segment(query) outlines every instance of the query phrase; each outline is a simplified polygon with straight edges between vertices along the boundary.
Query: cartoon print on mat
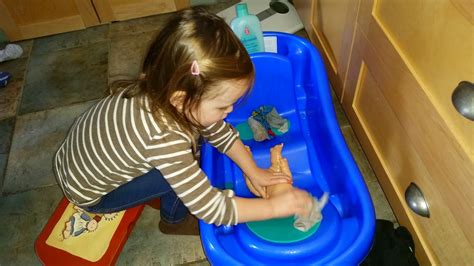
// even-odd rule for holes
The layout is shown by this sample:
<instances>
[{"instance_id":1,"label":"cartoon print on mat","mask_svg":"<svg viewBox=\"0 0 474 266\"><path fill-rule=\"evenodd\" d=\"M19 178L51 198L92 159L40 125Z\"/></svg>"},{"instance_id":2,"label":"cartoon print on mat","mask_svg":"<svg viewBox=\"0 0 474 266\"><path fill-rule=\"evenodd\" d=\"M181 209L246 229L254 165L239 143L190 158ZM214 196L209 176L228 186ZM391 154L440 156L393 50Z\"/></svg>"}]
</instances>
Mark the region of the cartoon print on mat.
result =
<instances>
[{"instance_id":1,"label":"cartoon print on mat","mask_svg":"<svg viewBox=\"0 0 474 266\"><path fill-rule=\"evenodd\" d=\"M117 212L113 213L106 213L101 215L106 219L104 220L111 221L117 217L119 213Z\"/></svg>"},{"instance_id":2,"label":"cartoon print on mat","mask_svg":"<svg viewBox=\"0 0 474 266\"><path fill-rule=\"evenodd\" d=\"M94 232L99 226L100 221L101 221L103 217L106 221L110 221L114 219L118 216L118 213L102 214L90 214L86 212L82 209L80 207L74 206L75 211L65 224L65 227L62 235L65 240L71 237L76 237L84 233L90 232Z\"/></svg>"}]
</instances>

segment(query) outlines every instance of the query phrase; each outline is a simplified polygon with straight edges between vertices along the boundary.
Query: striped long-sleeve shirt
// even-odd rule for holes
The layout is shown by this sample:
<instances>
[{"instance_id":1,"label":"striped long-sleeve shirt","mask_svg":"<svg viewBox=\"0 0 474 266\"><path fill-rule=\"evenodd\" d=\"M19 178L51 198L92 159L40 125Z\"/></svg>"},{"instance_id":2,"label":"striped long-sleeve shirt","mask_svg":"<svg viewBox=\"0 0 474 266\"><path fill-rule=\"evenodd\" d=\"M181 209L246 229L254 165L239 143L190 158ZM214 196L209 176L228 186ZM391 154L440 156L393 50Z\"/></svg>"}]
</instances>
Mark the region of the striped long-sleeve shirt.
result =
<instances>
[{"instance_id":1,"label":"striped long-sleeve shirt","mask_svg":"<svg viewBox=\"0 0 474 266\"><path fill-rule=\"evenodd\" d=\"M163 114L158 122L149 111L147 97L134 97L129 99L121 97L122 93L106 97L76 119L54 159L54 170L61 188L68 199L79 206L90 206L98 203L100 198L118 187L155 168L159 170L191 213L208 223L223 224L237 224L237 210L233 191L229 190L222 191L211 186L207 177L200 167L193 151L192 137L184 133L179 125ZM233 144L238 137L236 130L222 120L198 132L202 137L224 154Z\"/></svg>"}]
</instances>

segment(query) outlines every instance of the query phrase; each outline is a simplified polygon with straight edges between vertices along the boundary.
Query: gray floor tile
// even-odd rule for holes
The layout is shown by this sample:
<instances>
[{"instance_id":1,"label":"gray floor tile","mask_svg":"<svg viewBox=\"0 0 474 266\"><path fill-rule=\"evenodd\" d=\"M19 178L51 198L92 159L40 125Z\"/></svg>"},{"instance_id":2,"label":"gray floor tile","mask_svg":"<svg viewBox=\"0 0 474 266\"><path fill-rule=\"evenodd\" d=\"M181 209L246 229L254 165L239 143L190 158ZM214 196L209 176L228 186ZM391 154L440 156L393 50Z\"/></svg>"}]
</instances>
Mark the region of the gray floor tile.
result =
<instances>
[{"instance_id":1,"label":"gray floor tile","mask_svg":"<svg viewBox=\"0 0 474 266\"><path fill-rule=\"evenodd\" d=\"M109 24L92 27L82 30L54 35L40 38L34 40L32 55L36 56L36 55L54 52L60 50L74 48L78 47L87 46L94 43L106 41L108 38L109 25Z\"/></svg>"},{"instance_id":2,"label":"gray floor tile","mask_svg":"<svg viewBox=\"0 0 474 266\"><path fill-rule=\"evenodd\" d=\"M0 120L16 116L18 111L21 100L21 95L24 81L13 81L8 83L7 87L0 89Z\"/></svg>"},{"instance_id":3,"label":"gray floor tile","mask_svg":"<svg viewBox=\"0 0 474 266\"><path fill-rule=\"evenodd\" d=\"M132 35L141 34L147 32L153 32L160 31L163 27L166 21L171 17L173 13L167 13L163 14L130 20L127 21L117 22L110 24L110 39L123 37L128 35ZM135 42L141 40L136 36Z\"/></svg>"},{"instance_id":4,"label":"gray floor tile","mask_svg":"<svg viewBox=\"0 0 474 266\"><path fill-rule=\"evenodd\" d=\"M375 207L376 218L391 221L397 224L397 221L383 191L378 182L369 182L371 183L367 183L368 188Z\"/></svg>"},{"instance_id":5,"label":"gray floor tile","mask_svg":"<svg viewBox=\"0 0 474 266\"><path fill-rule=\"evenodd\" d=\"M0 193L2 190L8 158L9 150L10 150L11 142L13 134L15 122L15 118L7 118L9 119L0 120Z\"/></svg>"},{"instance_id":6,"label":"gray floor tile","mask_svg":"<svg viewBox=\"0 0 474 266\"><path fill-rule=\"evenodd\" d=\"M3 230L0 230L0 265L42 265L35 255L34 246L34 242L53 212L62 197L60 189L56 186L52 187L25 192L0 198L0 226Z\"/></svg>"},{"instance_id":7,"label":"gray floor tile","mask_svg":"<svg viewBox=\"0 0 474 266\"><path fill-rule=\"evenodd\" d=\"M300 37L304 38L308 40L310 40L308 35L306 31L303 29L301 30L300 30L294 33L296 35Z\"/></svg>"},{"instance_id":8,"label":"gray floor tile","mask_svg":"<svg viewBox=\"0 0 474 266\"><path fill-rule=\"evenodd\" d=\"M0 154L4 154L8 153L11 145L11 141L13 133L15 123L15 119L13 118L9 118L11 119L0 120Z\"/></svg>"},{"instance_id":9,"label":"gray floor tile","mask_svg":"<svg viewBox=\"0 0 474 266\"><path fill-rule=\"evenodd\" d=\"M83 102L95 99L102 98L107 90L107 72L108 48L108 41L105 41L81 47L63 50L41 55L31 57L26 77L26 82L23 92L23 96L19 113L22 114L50 109L75 103Z\"/></svg>"},{"instance_id":10,"label":"gray floor tile","mask_svg":"<svg viewBox=\"0 0 474 266\"><path fill-rule=\"evenodd\" d=\"M28 62L28 58L24 57L25 58L21 58L0 63L0 71L5 71L11 73L12 77L10 81L6 87L0 89L0 120L10 117L14 117L17 113L18 108L21 98L21 94L24 83L25 72Z\"/></svg>"},{"instance_id":11,"label":"gray floor tile","mask_svg":"<svg viewBox=\"0 0 474 266\"><path fill-rule=\"evenodd\" d=\"M1 191L3 186L5 173L6 167L7 166L8 154L0 154L0 191ZM1 198L1 194L0 192L0 196Z\"/></svg>"},{"instance_id":12,"label":"gray floor tile","mask_svg":"<svg viewBox=\"0 0 474 266\"><path fill-rule=\"evenodd\" d=\"M228 0L224 1L218 1L219 3L207 6L204 7L208 10L208 11L213 13L217 13L226 9L240 2L239 0Z\"/></svg>"},{"instance_id":13,"label":"gray floor tile","mask_svg":"<svg viewBox=\"0 0 474 266\"><path fill-rule=\"evenodd\" d=\"M341 128L343 127L350 126L350 124L346 116L341 104L340 104L339 100L332 89L331 88L332 102L333 103L336 115L336 117Z\"/></svg>"},{"instance_id":14,"label":"gray floor tile","mask_svg":"<svg viewBox=\"0 0 474 266\"><path fill-rule=\"evenodd\" d=\"M123 37L123 36L139 34L152 31L153 32L160 31L165 23L174 13L166 13L157 15L125 21L117 22L110 24L110 33L109 37L112 38ZM240 1L236 0L232 0L230 1L218 1L219 3L207 6L204 7L211 12L216 13L221 11Z\"/></svg>"},{"instance_id":15,"label":"gray floor tile","mask_svg":"<svg viewBox=\"0 0 474 266\"><path fill-rule=\"evenodd\" d=\"M12 77L10 81L13 81L24 80L25 73L28 61L28 58L23 57L23 58L16 59L7 61L0 63L0 71L3 71L8 72L12 74Z\"/></svg>"},{"instance_id":16,"label":"gray floor tile","mask_svg":"<svg viewBox=\"0 0 474 266\"><path fill-rule=\"evenodd\" d=\"M110 45L109 68L109 84L116 80L123 79L135 79L141 71L142 62L150 44L162 28L167 19L171 17L173 13L167 13L154 16L136 19L128 21L113 23L110 26L110 37L111 41ZM218 12L239 1L232 1L209 6L205 7L214 12Z\"/></svg>"},{"instance_id":17,"label":"gray floor tile","mask_svg":"<svg viewBox=\"0 0 474 266\"><path fill-rule=\"evenodd\" d=\"M109 84L116 80L123 79L136 79L140 73L144 57L146 54L150 43L154 38L157 33L155 30L133 35L128 35L112 38L110 42L109 61Z\"/></svg>"},{"instance_id":18,"label":"gray floor tile","mask_svg":"<svg viewBox=\"0 0 474 266\"><path fill-rule=\"evenodd\" d=\"M118 265L172 265L202 261L205 259L199 236L185 236L165 235L160 232L158 228L158 223L160 218L159 211L147 206L143 212L127 242L124 247L123 251L118 260Z\"/></svg>"},{"instance_id":19,"label":"gray floor tile","mask_svg":"<svg viewBox=\"0 0 474 266\"><path fill-rule=\"evenodd\" d=\"M186 263L180 264L178 265L187 266L209 266L210 264L207 259L204 259L200 260L193 262Z\"/></svg>"},{"instance_id":20,"label":"gray floor tile","mask_svg":"<svg viewBox=\"0 0 474 266\"><path fill-rule=\"evenodd\" d=\"M66 107L20 116L17 119L9 157L8 164L3 187L3 192L8 194L57 184L52 171L52 163L53 157L66 135L75 118L95 102L88 102Z\"/></svg>"}]
</instances>

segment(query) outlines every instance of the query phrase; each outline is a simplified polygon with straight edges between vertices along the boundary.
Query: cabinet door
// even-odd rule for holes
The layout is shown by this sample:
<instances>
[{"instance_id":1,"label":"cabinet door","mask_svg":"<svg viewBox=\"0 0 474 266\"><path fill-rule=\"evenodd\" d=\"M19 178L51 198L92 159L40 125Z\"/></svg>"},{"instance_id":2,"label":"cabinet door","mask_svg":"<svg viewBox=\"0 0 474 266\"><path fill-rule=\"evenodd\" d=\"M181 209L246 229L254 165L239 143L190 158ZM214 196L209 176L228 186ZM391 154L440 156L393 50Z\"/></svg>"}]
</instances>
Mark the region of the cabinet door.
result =
<instances>
[{"instance_id":1,"label":"cabinet door","mask_svg":"<svg viewBox=\"0 0 474 266\"><path fill-rule=\"evenodd\" d=\"M451 103L451 93L461 80L474 81L473 55L474 33L473 19L468 15L473 6L466 6L464 1L450 0L427 1L423 0L362 0L359 9L354 43L343 101L343 105L400 223L409 228L415 239L417 256L422 264L471 265L474 261L474 164L474 123L458 114ZM412 181L422 189L430 210L430 218L419 216L410 209L405 200L405 190Z\"/></svg>"},{"instance_id":2,"label":"cabinet door","mask_svg":"<svg viewBox=\"0 0 474 266\"><path fill-rule=\"evenodd\" d=\"M31 38L59 33L64 32L82 29L86 27L100 24L91 2L86 0L50 0L46 1L38 0L0 0L0 27L4 30L11 41Z\"/></svg>"},{"instance_id":3,"label":"cabinet door","mask_svg":"<svg viewBox=\"0 0 474 266\"><path fill-rule=\"evenodd\" d=\"M172 1L168 0L92 0L98 14L99 18L102 23L114 21L118 21L164 13L176 11L190 6L190 0L176 0Z\"/></svg>"},{"instance_id":4,"label":"cabinet door","mask_svg":"<svg viewBox=\"0 0 474 266\"><path fill-rule=\"evenodd\" d=\"M311 40L318 48L323 55L331 84L337 96L342 99L344 82L346 75L349 58L351 50L358 5L359 0L315 0L311 1L305 0L297 0L293 1Z\"/></svg>"}]
</instances>

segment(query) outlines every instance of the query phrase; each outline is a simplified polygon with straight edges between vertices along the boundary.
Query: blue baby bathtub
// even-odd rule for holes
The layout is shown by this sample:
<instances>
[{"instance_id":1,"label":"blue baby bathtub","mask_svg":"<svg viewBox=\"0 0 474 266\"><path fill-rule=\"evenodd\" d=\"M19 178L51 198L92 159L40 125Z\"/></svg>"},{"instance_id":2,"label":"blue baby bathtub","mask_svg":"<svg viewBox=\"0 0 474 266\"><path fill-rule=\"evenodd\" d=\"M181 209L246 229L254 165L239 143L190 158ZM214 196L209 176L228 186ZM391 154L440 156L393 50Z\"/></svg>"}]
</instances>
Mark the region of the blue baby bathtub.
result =
<instances>
[{"instance_id":1,"label":"blue baby bathtub","mask_svg":"<svg viewBox=\"0 0 474 266\"><path fill-rule=\"evenodd\" d=\"M253 110L262 105L273 105L283 117L290 120L290 130L285 134L265 142L244 141L252 150L254 158L259 166L266 168L270 166L270 148L279 143L284 143L283 156L287 158L294 178L294 186L307 190L313 195L320 197L325 191L330 193L329 201L322 213L324 217L316 233L301 241L283 244L270 242L253 234L245 223L234 226L216 226L200 222L201 240L207 259L214 265L356 265L362 261L369 251L373 238L375 226L374 208L365 183L344 141L335 116L328 82L321 56L309 42L296 36L282 33L268 32L264 37L277 39L277 53L258 53L251 56L256 68L256 81L251 95L242 103L236 106L235 111L226 120L235 126L247 120ZM202 149L201 161L203 169L214 186L222 189L231 187L240 197L254 197L245 184L241 170L228 158L206 143Z\"/></svg>"}]
</instances>

